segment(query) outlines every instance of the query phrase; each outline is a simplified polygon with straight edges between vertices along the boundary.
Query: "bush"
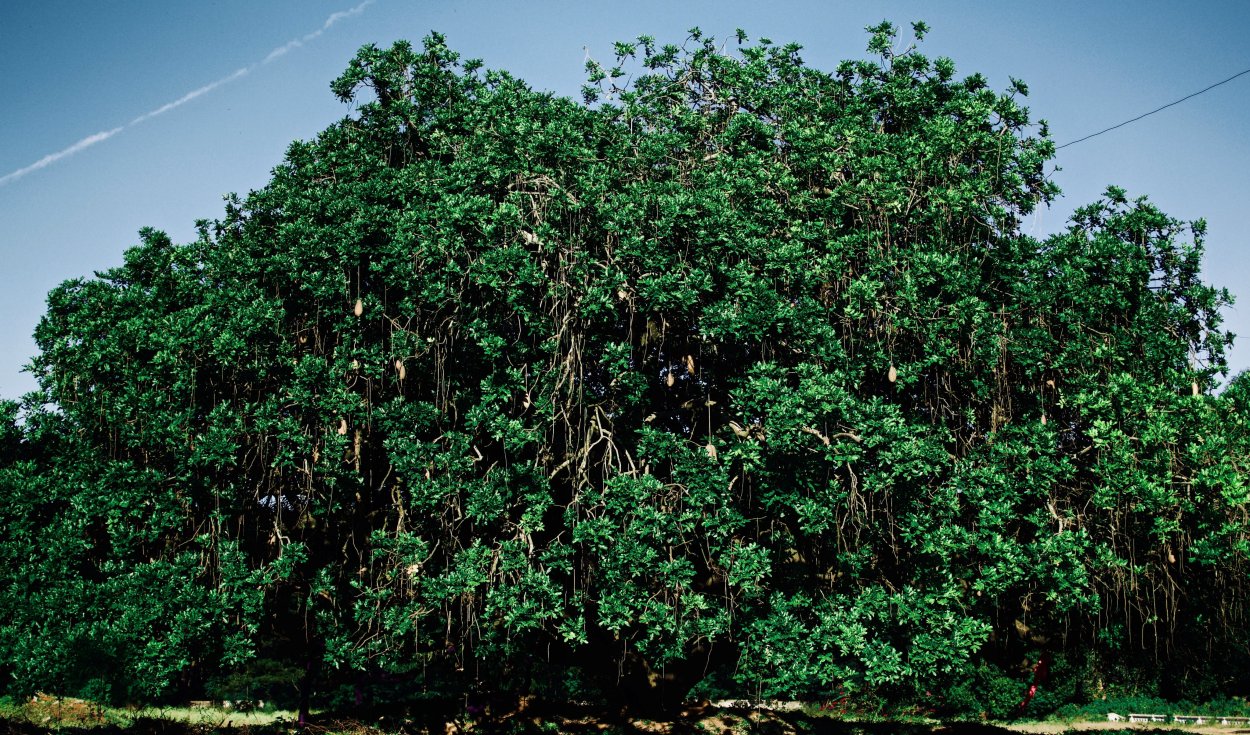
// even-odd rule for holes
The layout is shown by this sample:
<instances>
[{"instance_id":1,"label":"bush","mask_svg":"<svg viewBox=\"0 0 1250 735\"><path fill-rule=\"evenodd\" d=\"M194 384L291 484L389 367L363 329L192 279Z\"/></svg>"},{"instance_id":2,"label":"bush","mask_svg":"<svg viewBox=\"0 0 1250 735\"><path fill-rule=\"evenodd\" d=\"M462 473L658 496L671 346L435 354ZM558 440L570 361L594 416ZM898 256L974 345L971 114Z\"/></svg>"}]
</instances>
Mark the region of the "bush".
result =
<instances>
[{"instance_id":1,"label":"bush","mask_svg":"<svg viewBox=\"0 0 1250 735\"><path fill-rule=\"evenodd\" d=\"M968 676L950 685L933 700L939 703L934 713L948 717L968 717L1000 720L1014 718L1018 713L1020 704L1028 687L1028 683L992 664L980 662Z\"/></svg>"}]
</instances>

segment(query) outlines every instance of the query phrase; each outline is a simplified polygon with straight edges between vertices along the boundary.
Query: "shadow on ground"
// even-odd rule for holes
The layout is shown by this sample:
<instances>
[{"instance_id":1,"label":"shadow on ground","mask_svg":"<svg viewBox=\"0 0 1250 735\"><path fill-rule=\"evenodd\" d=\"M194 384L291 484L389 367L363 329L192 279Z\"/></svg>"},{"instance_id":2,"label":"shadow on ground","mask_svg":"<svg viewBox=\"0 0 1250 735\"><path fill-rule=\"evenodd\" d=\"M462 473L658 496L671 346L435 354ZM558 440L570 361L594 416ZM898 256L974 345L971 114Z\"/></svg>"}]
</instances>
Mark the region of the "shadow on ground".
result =
<instances>
[{"instance_id":1,"label":"shadow on ground","mask_svg":"<svg viewBox=\"0 0 1250 735\"><path fill-rule=\"evenodd\" d=\"M0 734L33 735L53 732L63 735L251 735L425 735L1018 735L1022 730L975 722L922 723L914 722L850 722L799 711L781 712L743 709L691 708L671 717L653 719L633 717L599 707L570 705L553 706L522 702L468 719L459 708L428 703L422 706L321 715L302 729L287 721L264 725L232 725L227 718L215 723L192 723L173 720L141 718L126 726L105 722L44 722L25 720L0 720ZM1178 732L1167 728L1084 729L1078 724L1063 735L1146 735ZM1250 730L1221 729L1221 733L1250 735Z\"/></svg>"}]
</instances>

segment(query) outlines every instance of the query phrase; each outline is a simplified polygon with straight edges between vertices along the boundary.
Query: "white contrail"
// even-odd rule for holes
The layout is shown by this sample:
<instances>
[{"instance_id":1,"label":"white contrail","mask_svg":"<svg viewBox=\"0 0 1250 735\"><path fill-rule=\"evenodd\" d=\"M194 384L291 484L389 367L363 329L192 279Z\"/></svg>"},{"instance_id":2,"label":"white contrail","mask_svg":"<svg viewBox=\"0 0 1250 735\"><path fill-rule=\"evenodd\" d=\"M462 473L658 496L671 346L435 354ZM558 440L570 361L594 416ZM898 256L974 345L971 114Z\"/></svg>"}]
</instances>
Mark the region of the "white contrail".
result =
<instances>
[{"instance_id":1,"label":"white contrail","mask_svg":"<svg viewBox=\"0 0 1250 735\"><path fill-rule=\"evenodd\" d=\"M240 68L232 74L190 92L178 99L137 117L129 123L126 127L138 124L176 108L216 88L248 74L255 65L248 67Z\"/></svg>"},{"instance_id":2,"label":"white contrail","mask_svg":"<svg viewBox=\"0 0 1250 735\"><path fill-rule=\"evenodd\" d=\"M84 138L65 149L61 151L47 155L32 164L0 177L0 186L20 178L28 174L46 167L61 159L65 158L111 137L122 131L125 125L111 130L99 132Z\"/></svg>"},{"instance_id":3,"label":"white contrail","mask_svg":"<svg viewBox=\"0 0 1250 735\"><path fill-rule=\"evenodd\" d=\"M366 0L358 5L348 10L335 12L328 17L321 28L309 33L298 39L294 39L270 52L260 63L265 64L269 63L284 55L290 51L316 39L338 22L363 12L369 6L376 0Z\"/></svg>"},{"instance_id":4,"label":"white contrail","mask_svg":"<svg viewBox=\"0 0 1250 735\"><path fill-rule=\"evenodd\" d=\"M258 67L268 64L289 52L318 38L338 22L361 13L376 0L365 0L358 5L347 10L335 12L328 17L321 28L276 48L260 61L239 69L228 75L192 91L175 100L138 116L125 125L90 135L62 150L48 155L31 164L0 177L0 187L106 140L123 131L183 105L219 87L245 76Z\"/></svg>"}]
</instances>

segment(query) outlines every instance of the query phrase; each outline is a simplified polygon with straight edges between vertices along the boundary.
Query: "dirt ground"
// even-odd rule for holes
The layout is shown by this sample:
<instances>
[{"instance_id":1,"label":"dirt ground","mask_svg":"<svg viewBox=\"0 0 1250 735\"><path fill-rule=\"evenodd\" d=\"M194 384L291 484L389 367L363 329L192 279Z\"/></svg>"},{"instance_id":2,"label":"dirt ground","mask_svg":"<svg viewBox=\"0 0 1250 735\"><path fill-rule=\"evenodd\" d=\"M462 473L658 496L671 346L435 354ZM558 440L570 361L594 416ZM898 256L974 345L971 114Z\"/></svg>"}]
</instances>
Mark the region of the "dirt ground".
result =
<instances>
[{"instance_id":1,"label":"dirt ground","mask_svg":"<svg viewBox=\"0 0 1250 735\"><path fill-rule=\"evenodd\" d=\"M1033 735L1110 735L1114 733L1146 734L1191 733L1198 735L1250 735L1250 727L1203 725L1182 725L1101 721L1075 722L1025 722L1019 723L850 721L810 714L800 709L761 710L705 706L686 710L673 720L653 720L613 717L600 712L589 711L579 715L564 711L546 712L521 710L507 715L498 721L448 726L446 735L469 735L475 732L517 732L521 730L577 735L918 735L1014 735L1018 733Z\"/></svg>"},{"instance_id":2,"label":"dirt ground","mask_svg":"<svg viewBox=\"0 0 1250 735\"><path fill-rule=\"evenodd\" d=\"M1016 732L1040 735L1055 735L1070 732L1120 732L1195 733L1205 735L1233 735L1237 734L1250 735L1250 728L1239 726L1224 726L1208 724L1200 725L1178 725L1158 723L1134 723L1103 721L1095 721L1069 724L1061 722L1038 722L1005 724L1002 728Z\"/></svg>"},{"instance_id":3,"label":"dirt ground","mask_svg":"<svg viewBox=\"0 0 1250 735\"><path fill-rule=\"evenodd\" d=\"M477 718L449 717L450 713L407 709L348 716L325 714L316 717L306 728L298 729L292 720L280 716L266 723L251 722L215 709L218 718L141 717L121 723L102 708L78 700L65 700L49 697L28 703L18 719L0 719L0 734L27 735L54 732L64 735L135 735L153 733L164 735L297 735L574 735L964 735L1084 735L1192 733L1199 735L1250 735L1250 728L1242 726L1149 724L1105 721L1023 723L852 721L823 716L796 708L761 709L705 706L689 708L674 717L658 719L631 717L599 707L567 705L547 706L521 701L494 713L483 713Z\"/></svg>"},{"instance_id":4,"label":"dirt ground","mask_svg":"<svg viewBox=\"0 0 1250 735\"><path fill-rule=\"evenodd\" d=\"M1250 735L1250 727L1203 725L1177 725L1157 723L1131 723L1120 721L988 723L970 722L856 722L807 714L800 710L763 710L705 707L688 709L679 717L670 721L656 721L633 719L617 720L600 716L569 717L558 713L542 716L535 714L530 722L538 732L550 730L577 735L609 734L628 735L958 735L1013 735L1017 733L1032 735L1110 735L1114 733L1148 734L1191 733L1198 735ZM495 730L491 725L486 725L482 731ZM513 716L525 719L525 712Z\"/></svg>"}]
</instances>

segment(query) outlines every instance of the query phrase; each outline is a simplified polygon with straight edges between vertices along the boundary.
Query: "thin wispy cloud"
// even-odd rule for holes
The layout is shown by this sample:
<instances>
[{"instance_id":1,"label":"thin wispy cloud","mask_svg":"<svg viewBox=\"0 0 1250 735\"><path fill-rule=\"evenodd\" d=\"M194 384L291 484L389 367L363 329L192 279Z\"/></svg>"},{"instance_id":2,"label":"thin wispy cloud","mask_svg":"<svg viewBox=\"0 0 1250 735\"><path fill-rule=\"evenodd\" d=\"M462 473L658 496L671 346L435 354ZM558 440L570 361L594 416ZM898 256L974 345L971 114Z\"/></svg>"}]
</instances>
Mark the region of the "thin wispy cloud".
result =
<instances>
[{"instance_id":1,"label":"thin wispy cloud","mask_svg":"<svg viewBox=\"0 0 1250 735\"><path fill-rule=\"evenodd\" d=\"M271 51L260 63L265 64L269 63L284 55L290 51L300 47L318 38L338 22L359 14L376 0L366 0L360 4L348 10L335 12L328 17L321 28L305 35Z\"/></svg>"},{"instance_id":2,"label":"thin wispy cloud","mask_svg":"<svg viewBox=\"0 0 1250 735\"><path fill-rule=\"evenodd\" d=\"M50 154L27 166L0 177L0 185L3 185L46 167L58 161L112 137L123 130L127 126L120 126L107 131L102 131L86 137L60 151Z\"/></svg>"},{"instance_id":3,"label":"thin wispy cloud","mask_svg":"<svg viewBox=\"0 0 1250 735\"><path fill-rule=\"evenodd\" d=\"M174 101L138 116L127 125L127 127L138 124L174 109L225 84L248 74L254 66L240 68L232 74L192 91Z\"/></svg>"},{"instance_id":4,"label":"thin wispy cloud","mask_svg":"<svg viewBox=\"0 0 1250 735\"><path fill-rule=\"evenodd\" d=\"M261 60L185 94L177 99L137 116L127 124L93 134L82 139L62 150L47 155L27 166L18 169L0 177L1 187L104 141L127 129L182 106L205 94L247 75L257 68L270 63L290 52L318 38L337 23L361 13L376 0L365 0L359 4L349 9L331 14L320 28L274 49Z\"/></svg>"}]
</instances>

